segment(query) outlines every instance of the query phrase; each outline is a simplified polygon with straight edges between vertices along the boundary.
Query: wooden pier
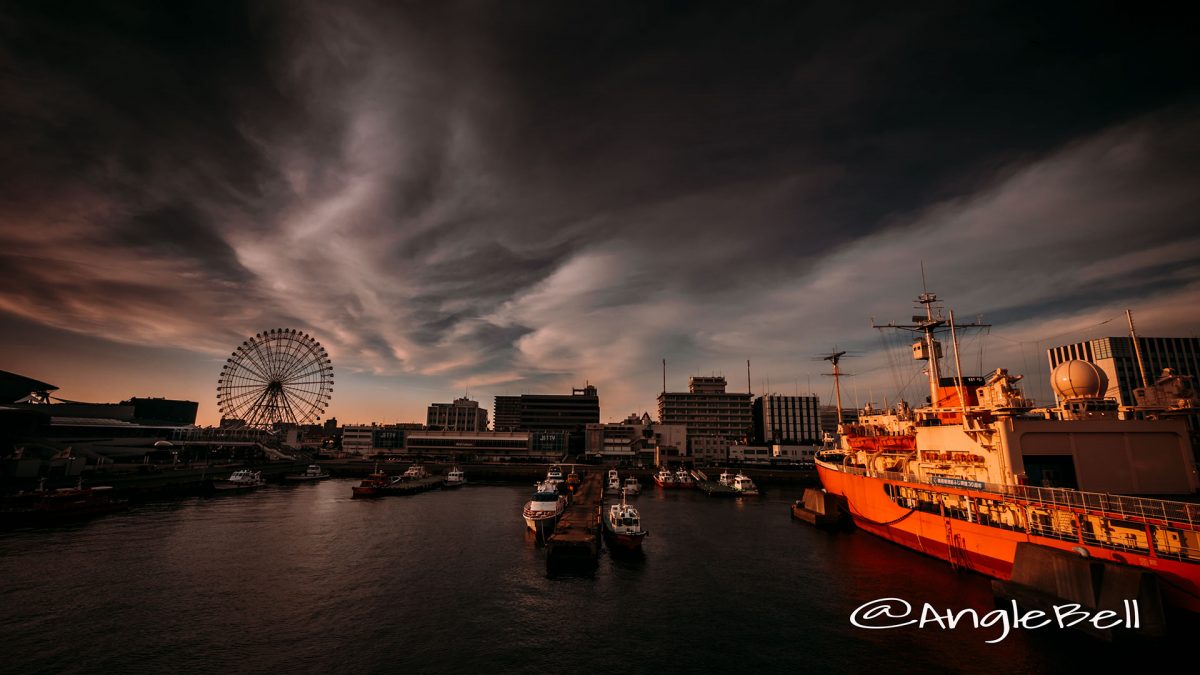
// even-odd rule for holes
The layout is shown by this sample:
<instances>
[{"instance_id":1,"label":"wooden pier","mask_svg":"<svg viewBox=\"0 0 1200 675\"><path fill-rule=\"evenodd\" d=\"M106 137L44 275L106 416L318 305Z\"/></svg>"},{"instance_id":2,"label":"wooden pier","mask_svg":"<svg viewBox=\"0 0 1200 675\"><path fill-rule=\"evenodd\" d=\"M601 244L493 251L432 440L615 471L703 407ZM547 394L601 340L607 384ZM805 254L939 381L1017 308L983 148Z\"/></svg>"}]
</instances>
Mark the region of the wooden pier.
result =
<instances>
[{"instance_id":1,"label":"wooden pier","mask_svg":"<svg viewBox=\"0 0 1200 675\"><path fill-rule=\"evenodd\" d=\"M594 572L600 547L601 527L600 515L603 504L602 480L600 471L591 471L584 475L580 484L546 544L546 558L547 572L551 574L562 572Z\"/></svg>"}]
</instances>

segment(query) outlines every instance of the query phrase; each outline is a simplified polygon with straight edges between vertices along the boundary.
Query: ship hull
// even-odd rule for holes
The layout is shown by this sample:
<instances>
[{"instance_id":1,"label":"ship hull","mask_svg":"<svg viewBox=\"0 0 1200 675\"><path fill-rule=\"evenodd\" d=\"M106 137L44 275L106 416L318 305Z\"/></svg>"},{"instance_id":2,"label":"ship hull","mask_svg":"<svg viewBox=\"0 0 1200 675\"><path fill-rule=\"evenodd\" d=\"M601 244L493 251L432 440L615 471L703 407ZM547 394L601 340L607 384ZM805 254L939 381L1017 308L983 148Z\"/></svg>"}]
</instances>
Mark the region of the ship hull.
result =
<instances>
[{"instance_id":1,"label":"ship hull","mask_svg":"<svg viewBox=\"0 0 1200 675\"><path fill-rule=\"evenodd\" d=\"M543 539L550 536L554 531L561 514L561 513L550 516L537 517L526 515L524 519L528 530L534 532L538 537Z\"/></svg>"},{"instance_id":2,"label":"ship hull","mask_svg":"<svg viewBox=\"0 0 1200 675\"><path fill-rule=\"evenodd\" d=\"M642 550L642 543L647 533L643 532L634 534L628 533L617 533L611 530L606 524L604 533L608 542L610 549L621 550L629 552L638 552Z\"/></svg>"},{"instance_id":3,"label":"ship hull","mask_svg":"<svg viewBox=\"0 0 1200 675\"><path fill-rule=\"evenodd\" d=\"M948 562L957 567L968 569L1001 580L1010 580L1018 543L1025 542L1077 553L1082 549L1093 559L1143 568L1160 576L1163 598L1167 603L1200 614L1200 564L1152 556L1147 552L1116 550L1081 541L1039 536L1024 529L1004 529L907 508L896 503L885 491L885 486L911 486L927 490L931 486L858 475L829 468L817 462L818 475L827 492L843 497L856 527L910 549ZM947 494L996 499L996 494L963 489L937 488Z\"/></svg>"}]
</instances>

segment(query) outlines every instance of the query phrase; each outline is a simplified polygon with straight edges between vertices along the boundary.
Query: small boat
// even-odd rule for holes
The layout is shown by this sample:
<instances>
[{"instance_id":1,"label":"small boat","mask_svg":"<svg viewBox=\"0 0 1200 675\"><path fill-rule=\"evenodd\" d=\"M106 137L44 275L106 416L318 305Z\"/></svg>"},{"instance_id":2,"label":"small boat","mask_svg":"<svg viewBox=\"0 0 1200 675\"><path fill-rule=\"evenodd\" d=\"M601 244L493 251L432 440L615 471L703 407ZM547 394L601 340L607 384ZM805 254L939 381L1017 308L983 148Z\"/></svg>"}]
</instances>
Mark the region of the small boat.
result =
<instances>
[{"instance_id":1,"label":"small boat","mask_svg":"<svg viewBox=\"0 0 1200 675\"><path fill-rule=\"evenodd\" d=\"M735 492L744 495L758 495L759 491L757 487L750 478L739 472L732 479L729 484Z\"/></svg>"},{"instance_id":2,"label":"small boat","mask_svg":"<svg viewBox=\"0 0 1200 675\"><path fill-rule=\"evenodd\" d=\"M606 486L605 490L606 494L618 494L622 487L618 471L615 469L610 469L607 474Z\"/></svg>"},{"instance_id":3,"label":"small boat","mask_svg":"<svg viewBox=\"0 0 1200 675\"><path fill-rule=\"evenodd\" d=\"M641 527L640 514L636 508L627 504L623 498L621 504L611 505L604 519L604 530L610 546L627 551L640 551L643 539L649 534Z\"/></svg>"},{"instance_id":4,"label":"small boat","mask_svg":"<svg viewBox=\"0 0 1200 675\"><path fill-rule=\"evenodd\" d=\"M734 474L726 471L719 474L718 483L723 486L732 487L733 480L734 478Z\"/></svg>"},{"instance_id":5,"label":"small boat","mask_svg":"<svg viewBox=\"0 0 1200 675\"><path fill-rule=\"evenodd\" d=\"M421 464L413 464L402 474L401 479L407 481L423 479L429 477L428 471Z\"/></svg>"},{"instance_id":6,"label":"small boat","mask_svg":"<svg viewBox=\"0 0 1200 675\"><path fill-rule=\"evenodd\" d=\"M0 502L0 527L41 527L73 522L127 509L129 500L115 499L112 486L82 487L82 480L75 488L46 489L43 482L37 490L19 493Z\"/></svg>"},{"instance_id":7,"label":"small boat","mask_svg":"<svg viewBox=\"0 0 1200 675\"><path fill-rule=\"evenodd\" d=\"M353 486L352 491L353 497L373 497L382 495L382 490L389 486L391 482L388 476L385 472L379 470L377 464L374 472L361 482L359 486Z\"/></svg>"},{"instance_id":8,"label":"small boat","mask_svg":"<svg viewBox=\"0 0 1200 675\"><path fill-rule=\"evenodd\" d=\"M536 485L534 494L530 501L524 505L523 514L527 527L537 535L540 539L544 539L553 533L554 529L566 506L566 497L558 492L556 484L550 481L545 481Z\"/></svg>"},{"instance_id":9,"label":"small boat","mask_svg":"<svg viewBox=\"0 0 1200 675\"><path fill-rule=\"evenodd\" d=\"M546 481L553 482L556 486L564 481L564 475L560 466L556 464L555 465L551 465L546 474Z\"/></svg>"},{"instance_id":10,"label":"small boat","mask_svg":"<svg viewBox=\"0 0 1200 675\"><path fill-rule=\"evenodd\" d=\"M692 489L696 487L695 480L687 470L680 468L675 474L675 478L678 488L683 489Z\"/></svg>"},{"instance_id":11,"label":"small boat","mask_svg":"<svg viewBox=\"0 0 1200 675\"><path fill-rule=\"evenodd\" d=\"M674 489L679 487L675 474L665 467L663 467L654 475L653 479L656 485L665 489Z\"/></svg>"},{"instance_id":12,"label":"small boat","mask_svg":"<svg viewBox=\"0 0 1200 675\"><path fill-rule=\"evenodd\" d=\"M233 472L228 479L213 481L213 489L221 491L247 490L259 488L266 484L261 475L261 472L245 469L241 469Z\"/></svg>"},{"instance_id":13,"label":"small boat","mask_svg":"<svg viewBox=\"0 0 1200 675\"><path fill-rule=\"evenodd\" d=\"M621 491L622 494L628 496L637 496L641 490L641 486L636 477L631 475L626 478L622 486Z\"/></svg>"},{"instance_id":14,"label":"small boat","mask_svg":"<svg viewBox=\"0 0 1200 675\"><path fill-rule=\"evenodd\" d=\"M455 488L463 486L466 482L465 475L459 467L455 466L449 470L443 482L443 488Z\"/></svg>"},{"instance_id":15,"label":"small boat","mask_svg":"<svg viewBox=\"0 0 1200 675\"><path fill-rule=\"evenodd\" d=\"M571 470L566 479L566 484L568 491L573 493L580 486L582 482L580 475L575 470L574 466L572 466Z\"/></svg>"},{"instance_id":16,"label":"small boat","mask_svg":"<svg viewBox=\"0 0 1200 675\"><path fill-rule=\"evenodd\" d=\"M299 482L313 482L330 478L331 474L323 470L319 465L311 464L307 468L303 473L297 474L289 474L285 476L285 480Z\"/></svg>"}]
</instances>

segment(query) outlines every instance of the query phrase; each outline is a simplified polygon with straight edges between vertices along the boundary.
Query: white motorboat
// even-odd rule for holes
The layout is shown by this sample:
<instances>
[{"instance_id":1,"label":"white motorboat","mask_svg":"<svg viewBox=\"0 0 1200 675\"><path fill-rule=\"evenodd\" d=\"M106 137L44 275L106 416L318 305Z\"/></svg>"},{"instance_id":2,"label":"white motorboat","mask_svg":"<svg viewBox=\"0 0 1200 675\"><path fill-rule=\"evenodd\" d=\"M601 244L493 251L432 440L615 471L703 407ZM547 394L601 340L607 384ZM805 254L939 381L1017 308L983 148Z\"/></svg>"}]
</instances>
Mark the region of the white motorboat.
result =
<instances>
[{"instance_id":1,"label":"white motorboat","mask_svg":"<svg viewBox=\"0 0 1200 675\"><path fill-rule=\"evenodd\" d=\"M537 534L539 538L544 539L553 533L554 529L566 506L566 497L558 492L556 484L550 481L545 481L536 485L533 497L525 505L523 509L523 516L528 528Z\"/></svg>"},{"instance_id":2,"label":"white motorboat","mask_svg":"<svg viewBox=\"0 0 1200 675\"><path fill-rule=\"evenodd\" d=\"M261 472L244 469L240 469L233 472L228 479L213 481L213 489L221 491L244 490L254 489L261 487L266 484L261 475Z\"/></svg>"},{"instance_id":3,"label":"white motorboat","mask_svg":"<svg viewBox=\"0 0 1200 675\"><path fill-rule=\"evenodd\" d=\"M443 488L453 488L460 487L466 483L465 474L458 466L453 466L448 472L443 482Z\"/></svg>"},{"instance_id":4,"label":"white motorboat","mask_svg":"<svg viewBox=\"0 0 1200 675\"><path fill-rule=\"evenodd\" d=\"M331 474L323 470L319 465L310 464L305 471L299 474L290 474L285 476L285 480L297 482L313 482L330 478Z\"/></svg>"},{"instance_id":5,"label":"white motorboat","mask_svg":"<svg viewBox=\"0 0 1200 675\"><path fill-rule=\"evenodd\" d=\"M641 485L635 476L632 475L627 477L622 485L621 491L623 495L630 496L637 496L641 490Z\"/></svg>"},{"instance_id":6,"label":"white motorboat","mask_svg":"<svg viewBox=\"0 0 1200 675\"><path fill-rule=\"evenodd\" d=\"M617 494L620 492L622 485L620 480L618 471L615 469L610 469L607 474L605 493L610 494Z\"/></svg>"},{"instance_id":7,"label":"white motorboat","mask_svg":"<svg viewBox=\"0 0 1200 675\"><path fill-rule=\"evenodd\" d=\"M759 491L757 487L750 478L739 472L731 479L729 484L735 492L745 495L758 495Z\"/></svg>"}]
</instances>

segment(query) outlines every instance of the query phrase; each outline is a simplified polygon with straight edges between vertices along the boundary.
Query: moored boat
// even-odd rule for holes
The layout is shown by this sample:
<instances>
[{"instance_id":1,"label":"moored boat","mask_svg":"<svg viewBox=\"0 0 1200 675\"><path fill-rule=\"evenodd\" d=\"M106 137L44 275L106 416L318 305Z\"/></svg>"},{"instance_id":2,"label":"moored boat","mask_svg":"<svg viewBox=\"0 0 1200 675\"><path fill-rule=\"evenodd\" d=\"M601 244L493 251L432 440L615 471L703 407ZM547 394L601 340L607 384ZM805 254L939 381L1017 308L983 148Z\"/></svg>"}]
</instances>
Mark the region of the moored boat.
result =
<instances>
[{"instance_id":1,"label":"moored boat","mask_svg":"<svg viewBox=\"0 0 1200 675\"><path fill-rule=\"evenodd\" d=\"M751 496L758 495L759 491L757 487L749 477L739 472L731 478L728 484L735 492L742 495Z\"/></svg>"},{"instance_id":2,"label":"moored boat","mask_svg":"<svg viewBox=\"0 0 1200 675\"><path fill-rule=\"evenodd\" d=\"M352 488L352 493L353 497L376 497L382 495L382 491L390 485L391 480L387 474L379 469L377 464L375 470L364 479L359 485Z\"/></svg>"},{"instance_id":3,"label":"moored boat","mask_svg":"<svg viewBox=\"0 0 1200 675\"><path fill-rule=\"evenodd\" d=\"M623 498L621 503L610 506L603 520L604 532L610 547L630 551L640 551L644 539L647 535L647 531L642 528L639 511L634 507L626 503Z\"/></svg>"},{"instance_id":4,"label":"moored boat","mask_svg":"<svg viewBox=\"0 0 1200 675\"><path fill-rule=\"evenodd\" d=\"M674 489L679 487L679 483L676 479L675 474L666 467L662 467L659 471L654 474L653 479L656 485L665 489Z\"/></svg>"},{"instance_id":5,"label":"moored boat","mask_svg":"<svg viewBox=\"0 0 1200 675\"><path fill-rule=\"evenodd\" d=\"M1070 359L1058 365L1050 376L1059 402L1049 407L1037 407L1016 384L1021 378L1000 367L985 377L943 376L940 369L941 343L934 337L948 326L957 362L957 326L932 309L937 295L925 293L918 298L926 316L914 317L914 326L887 326L914 332L913 358L927 362L931 405L916 409L867 410L842 438L840 448L820 452L815 463L826 492L844 499L856 525L867 532L1011 585L1012 577L1028 578L1019 567L1034 556L1089 560L1089 565L1154 574L1164 602L1200 613L1200 504L1157 498L1165 494L1194 495L1200 486L1184 416L1198 408L1191 380L1169 373L1135 391L1136 406L1123 406L1108 397L1107 374L1092 362ZM838 353L828 357L838 375ZM863 438L886 439L868 444Z\"/></svg>"},{"instance_id":6,"label":"moored boat","mask_svg":"<svg viewBox=\"0 0 1200 675\"><path fill-rule=\"evenodd\" d=\"M640 494L641 489L641 485L635 476L630 475L623 481L621 488L621 494L627 496L636 496Z\"/></svg>"},{"instance_id":7,"label":"moored boat","mask_svg":"<svg viewBox=\"0 0 1200 675\"><path fill-rule=\"evenodd\" d=\"M228 479L218 480L213 480L213 489L220 491L228 491L249 490L261 487L266 484L261 475L261 472L245 469L241 469L233 472Z\"/></svg>"},{"instance_id":8,"label":"moored boat","mask_svg":"<svg viewBox=\"0 0 1200 675\"><path fill-rule=\"evenodd\" d=\"M464 472L458 467L454 465L447 473L443 483L443 488L456 488L465 485L466 481Z\"/></svg>"},{"instance_id":9,"label":"moored boat","mask_svg":"<svg viewBox=\"0 0 1200 675\"><path fill-rule=\"evenodd\" d=\"M568 492L575 492L578 487L582 484L582 480L580 474L576 471L574 466L572 466L571 470L568 474L565 482L567 487Z\"/></svg>"},{"instance_id":10,"label":"moored boat","mask_svg":"<svg viewBox=\"0 0 1200 675\"><path fill-rule=\"evenodd\" d=\"M622 485L617 469L610 469L607 473L605 492L608 494L616 495L620 492Z\"/></svg>"},{"instance_id":11,"label":"moored boat","mask_svg":"<svg viewBox=\"0 0 1200 675\"><path fill-rule=\"evenodd\" d=\"M285 476L285 480L295 482L313 482L330 478L331 474L323 470L319 465L310 464L303 473L295 474L289 474Z\"/></svg>"},{"instance_id":12,"label":"moored boat","mask_svg":"<svg viewBox=\"0 0 1200 675\"><path fill-rule=\"evenodd\" d=\"M543 481L535 486L534 496L524 505L523 516L528 529L534 532L539 538L543 540L553 533L554 529L566 506L566 497L558 492L557 485L550 481Z\"/></svg>"},{"instance_id":13,"label":"moored boat","mask_svg":"<svg viewBox=\"0 0 1200 675\"><path fill-rule=\"evenodd\" d=\"M559 465L555 464L549 467L545 479L546 482L552 482L557 488L557 485L564 482L564 475L562 469Z\"/></svg>"},{"instance_id":14,"label":"moored boat","mask_svg":"<svg viewBox=\"0 0 1200 675\"><path fill-rule=\"evenodd\" d=\"M115 498L112 486L84 487L81 482L74 488L46 489L43 484L37 490L19 493L0 501L0 527L41 527L73 522L128 509L128 500Z\"/></svg>"},{"instance_id":15,"label":"moored boat","mask_svg":"<svg viewBox=\"0 0 1200 675\"><path fill-rule=\"evenodd\" d=\"M429 474L422 464L413 464L401 475L401 479L406 481L419 480L429 477Z\"/></svg>"},{"instance_id":16,"label":"moored boat","mask_svg":"<svg viewBox=\"0 0 1200 675\"><path fill-rule=\"evenodd\" d=\"M683 489L692 489L696 487L696 483L695 480L689 471L681 467L675 474L676 483L678 488Z\"/></svg>"}]
</instances>

